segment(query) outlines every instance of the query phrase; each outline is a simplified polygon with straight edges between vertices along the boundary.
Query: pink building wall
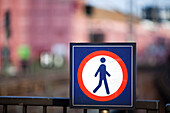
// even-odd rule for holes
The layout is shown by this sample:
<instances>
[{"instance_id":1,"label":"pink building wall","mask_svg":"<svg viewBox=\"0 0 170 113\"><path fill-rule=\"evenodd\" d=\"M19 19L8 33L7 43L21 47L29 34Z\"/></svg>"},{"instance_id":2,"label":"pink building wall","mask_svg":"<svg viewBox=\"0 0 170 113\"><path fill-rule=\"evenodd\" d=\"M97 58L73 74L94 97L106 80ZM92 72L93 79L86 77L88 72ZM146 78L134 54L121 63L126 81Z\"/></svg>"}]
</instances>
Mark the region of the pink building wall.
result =
<instances>
[{"instance_id":1,"label":"pink building wall","mask_svg":"<svg viewBox=\"0 0 170 113\"><path fill-rule=\"evenodd\" d=\"M125 42L129 41L128 23L123 21L115 21L111 19L106 19L88 18L85 14L83 9L84 7L84 2L80 1L68 0L0 0L0 49L2 49L2 46L7 45L11 48L11 59L14 65L19 65L19 58L17 54L18 45L27 44L31 47L32 53L32 58L37 58L42 50L43 51L50 50L53 45L58 44L65 44L68 48L69 42L90 42L89 35L90 32L94 32L98 29L102 30L105 36L105 42ZM150 45L154 42L156 36L162 36L166 38L166 39L170 39L170 34L169 30L164 28L160 24L156 32L146 30L141 24L134 24L134 35L133 39L137 44L137 52L142 53ZM4 15L7 10L10 10L11 14L11 36L9 40L9 46L6 39L4 25L3 27L4 21ZM0 63L2 63L1 59Z\"/></svg>"},{"instance_id":2,"label":"pink building wall","mask_svg":"<svg viewBox=\"0 0 170 113\"><path fill-rule=\"evenodd\" d=\"M72 28L72 17L75 11L75 7L74 6L75 2L71 0L63 0L65 1L59 0L7 0L0 0L0 51L2 48L2 46L7 45L9 46L11 53L10 58L11 56L12 63L15 65L19 65L19 58L17 52L19 46L23 44L26 44L30 46L32 51L32 57L38 57L39 52L45 50L50 50L53 45L57 43L62 43L67 45L70 40ZM4 15L7 10L9 10L11 14L10 23L11 21L11 36L9 40L9 44L8 44L6 39L4 25L3 27L4 21ZM2 63L1 59L0 63Z\"/></svg>"}]
</instances>

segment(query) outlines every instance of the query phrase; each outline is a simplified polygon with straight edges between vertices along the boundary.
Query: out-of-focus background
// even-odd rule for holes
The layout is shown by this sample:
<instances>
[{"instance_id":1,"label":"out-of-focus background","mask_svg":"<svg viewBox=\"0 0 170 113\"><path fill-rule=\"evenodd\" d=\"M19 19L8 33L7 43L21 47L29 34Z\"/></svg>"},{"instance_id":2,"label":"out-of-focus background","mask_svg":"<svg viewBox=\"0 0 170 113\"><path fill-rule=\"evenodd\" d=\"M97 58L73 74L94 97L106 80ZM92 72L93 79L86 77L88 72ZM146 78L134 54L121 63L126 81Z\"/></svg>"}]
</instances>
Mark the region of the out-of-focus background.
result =
<instances>
[{"instance_id":1,"label":"out-of-focus background","mask_svg":"<svg viewBox=\"0 0 170 113\"><path fill-rule=\"evenodd\" d=\"M170 1L164 0L84 0L0 0L0 96L40 96L63 97L69 97L69 42L136 42L137 46L137 99L144 100L161 100L161 112L164 112L164 105L170 101ZM38 112L35 109L33 113ZM15 109L16 112L19 109Z\"/></svg>"}]
</instances>

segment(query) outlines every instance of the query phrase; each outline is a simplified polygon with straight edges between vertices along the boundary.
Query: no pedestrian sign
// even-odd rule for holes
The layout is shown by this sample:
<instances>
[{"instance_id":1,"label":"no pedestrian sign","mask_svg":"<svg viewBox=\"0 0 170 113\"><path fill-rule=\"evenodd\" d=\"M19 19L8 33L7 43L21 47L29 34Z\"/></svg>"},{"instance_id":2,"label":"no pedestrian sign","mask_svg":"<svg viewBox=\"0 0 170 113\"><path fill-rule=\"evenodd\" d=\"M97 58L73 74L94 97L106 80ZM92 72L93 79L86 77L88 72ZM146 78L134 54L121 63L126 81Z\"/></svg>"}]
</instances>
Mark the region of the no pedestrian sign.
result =
<instances>
[{"instance_id":1,"label":"no pedestrian sign","mask_svg":"<svg viewBox=\"0 0 170 113\"><path fill-rule=\"evenodd\" d=\"M134 108L134 103L136 100L135 91L136 80L135 82L136 70L136 43L100 43L102 44L97 43L70 43L70 72L71 76L70 87L70 107L91 108Z\"/></svg>"}]
</instances>

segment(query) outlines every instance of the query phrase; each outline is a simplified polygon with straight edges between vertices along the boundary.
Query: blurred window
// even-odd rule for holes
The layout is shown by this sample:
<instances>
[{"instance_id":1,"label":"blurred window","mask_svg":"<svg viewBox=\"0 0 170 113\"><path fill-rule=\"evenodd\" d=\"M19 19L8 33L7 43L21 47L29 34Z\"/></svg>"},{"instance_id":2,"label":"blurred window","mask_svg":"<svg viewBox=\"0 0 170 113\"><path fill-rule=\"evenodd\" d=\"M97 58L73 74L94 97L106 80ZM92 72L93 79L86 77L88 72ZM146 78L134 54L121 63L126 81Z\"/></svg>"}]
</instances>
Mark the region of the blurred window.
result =
<instances>
[{"instance_id":1,"label":"blurred window","mask_svg":"<svg viewBox=\"0 0 170 113\"><path fill-rule=\"evenodd\" d=\"M90 41L93 42L103 42L104 40L104 34L102 33L91 33L90 36Z\"/></svg>"},{"instance_id":2,"label":"blurred window","mask_svg":"<svg viewBox=\"0 0 170 113\"><path fill-rule=\"evenodd\" d=\"M85 5L85 12L87 16L91 16L93 12L93 7L89 5Z\"/></svg>"}]
</instances>

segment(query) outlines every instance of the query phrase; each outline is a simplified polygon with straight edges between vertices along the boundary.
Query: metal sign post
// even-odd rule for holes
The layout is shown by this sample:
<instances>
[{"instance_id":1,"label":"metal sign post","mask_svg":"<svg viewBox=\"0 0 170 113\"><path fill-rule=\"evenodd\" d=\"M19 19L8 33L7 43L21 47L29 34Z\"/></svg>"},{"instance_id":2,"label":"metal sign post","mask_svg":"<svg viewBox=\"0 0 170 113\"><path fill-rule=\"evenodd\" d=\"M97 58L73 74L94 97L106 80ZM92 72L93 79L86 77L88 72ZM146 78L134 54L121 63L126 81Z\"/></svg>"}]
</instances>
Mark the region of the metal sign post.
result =
<instances>
[{"instance_id":1,"label":"metal sign post","mask_svg":"<svg viewBox=\"0 0 170 113\"><path fill-rule=\"evenodd\" d=\"M101 109L100 108L99 113L110 113L109 109Z\"/></svg>"}]
</instances>

